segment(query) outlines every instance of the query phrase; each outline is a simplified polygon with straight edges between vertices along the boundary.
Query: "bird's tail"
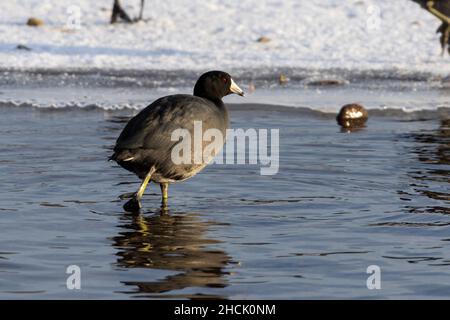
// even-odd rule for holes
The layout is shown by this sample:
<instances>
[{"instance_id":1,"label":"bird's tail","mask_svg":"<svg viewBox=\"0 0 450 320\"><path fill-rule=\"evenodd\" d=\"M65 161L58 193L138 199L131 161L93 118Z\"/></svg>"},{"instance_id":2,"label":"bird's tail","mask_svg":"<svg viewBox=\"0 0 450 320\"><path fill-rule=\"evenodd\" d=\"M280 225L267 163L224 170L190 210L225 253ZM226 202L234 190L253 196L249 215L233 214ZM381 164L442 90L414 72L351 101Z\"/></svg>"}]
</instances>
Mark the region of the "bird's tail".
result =
<instances>
[{"instance_id":1,"label":"bird's tail","mask_svg":"<svg viewBox=\"0 0 450 320\"><path fill-rule=\"evenodd\" d=\"M128 150L124 149L126 150L119 150L114 152L108 159L108 161L124 162L133 160L134 158L134 157L133 153L129 150Z\"/></svg>"}]
</instances>

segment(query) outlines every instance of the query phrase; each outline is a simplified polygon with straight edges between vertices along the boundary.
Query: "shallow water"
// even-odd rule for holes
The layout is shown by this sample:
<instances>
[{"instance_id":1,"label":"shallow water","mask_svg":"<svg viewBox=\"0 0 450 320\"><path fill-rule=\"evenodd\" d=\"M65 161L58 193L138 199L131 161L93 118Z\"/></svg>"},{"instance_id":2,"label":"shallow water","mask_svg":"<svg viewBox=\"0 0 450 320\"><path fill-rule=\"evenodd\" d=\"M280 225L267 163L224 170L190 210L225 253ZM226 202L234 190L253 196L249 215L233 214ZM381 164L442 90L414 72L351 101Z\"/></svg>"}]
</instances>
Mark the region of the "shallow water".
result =
<instances>
[{"instance_id":1,"label":"shallow water","mask_svg":"<svg viewBox=\"0 0 450 320\"><path fill-rule=\"evenodd\" d=\"M403 114L374 114L365 129L350 133L340 132L333 115L272 106L236 105L231 106L232 128L280 128L280 169L276 176L261 176L258 165L212 165L190 180L170 187L169 213L160 212L159 186L151 185L144 198L142 216L124 213L119 194L136 190L139 180L107 159L125 121L137 111L68 108L56 109L9 106L5 103L1 108L0 129L0 171L2 176L0 199L0 298L14 299L85 298L116 299L139 298L194 298L198 297L299 299L322 298L448 298L450 294L450 125L447 113ZM68 290L66 269L70 264L81 267L81 290ZM377 264L381 269L381 290L368 290L366 267ZM332 100L330 95L319 95L314 100L317 105ZM390 94L398 101L403 100L398 95ZM272 98L276 99L279 92L273 91Z\"/></svg>"}]
</instances>

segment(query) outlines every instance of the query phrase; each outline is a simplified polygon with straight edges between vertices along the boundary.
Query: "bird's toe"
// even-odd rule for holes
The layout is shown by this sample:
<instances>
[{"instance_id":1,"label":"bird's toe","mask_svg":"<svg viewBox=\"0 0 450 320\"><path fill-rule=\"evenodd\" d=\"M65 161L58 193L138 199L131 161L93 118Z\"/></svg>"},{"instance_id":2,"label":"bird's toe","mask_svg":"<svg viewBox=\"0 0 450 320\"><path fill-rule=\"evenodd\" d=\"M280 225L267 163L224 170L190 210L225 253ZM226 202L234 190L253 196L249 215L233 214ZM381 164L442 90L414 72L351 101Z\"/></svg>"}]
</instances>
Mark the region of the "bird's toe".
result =
<instances>
[{"instance_id":1,"label":"bird's toe","mask_svg":"<svg viewBox=\"0 0 450 320\"><path fill-rule=\"evenodd\" d=\"M129 192L131 193L126 193L119 195L119 199L121 199L121 200L134 198L136 196L136 192Z\"/></svg>"},{"instance_id":2,"label":"bird's toe","mask_svg":"<svg viewBox=\"0 0 450 320\"><path fill-rule=\"evenodd\" d=\"M139 212L141 208L141 204L140 201L134 198L133 198L124 204L123 209L128 212Z\"/></svg>"}]
</instances>

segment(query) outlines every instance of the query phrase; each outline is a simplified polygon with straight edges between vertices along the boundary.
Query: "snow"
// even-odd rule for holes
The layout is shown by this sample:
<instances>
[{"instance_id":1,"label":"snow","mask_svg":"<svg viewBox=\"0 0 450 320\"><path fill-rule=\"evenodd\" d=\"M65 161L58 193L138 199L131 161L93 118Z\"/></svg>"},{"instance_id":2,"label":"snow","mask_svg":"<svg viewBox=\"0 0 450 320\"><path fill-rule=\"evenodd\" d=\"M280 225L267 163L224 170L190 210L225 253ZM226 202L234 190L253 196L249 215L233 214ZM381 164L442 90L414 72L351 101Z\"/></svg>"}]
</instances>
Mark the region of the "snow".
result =
<instances>
[{"instance_id":1,"label":"snow","mask_svg":"<svg viewBox=\"0 0 450 320\"><path fill-rule=\"evenodd\" d=\"M2 0L0 16L0 68L35 69L69 69L73 68L185 70L243 68L298 68L321 69L342 68L352 70L381 70L390 69L433 73L444 76L450 74L449 56L441 57L438 36L435 32L439 24L437 19L410 0L307 0L173 0L163 1L147 0L144 16L150 20L131 25L123 24L109 25L109 19L113 0L58 0ZM121 0L130 15L137 16L140 0ZM30 16L45 20L45 27L27 27L26 22ZM269 37L270 43L259 43L255 40L262 36ZM32 51L16 50L18 43L30 47ZM77 12L79 12L79 29L77 22Z\"/></svg>"}]
</instances>

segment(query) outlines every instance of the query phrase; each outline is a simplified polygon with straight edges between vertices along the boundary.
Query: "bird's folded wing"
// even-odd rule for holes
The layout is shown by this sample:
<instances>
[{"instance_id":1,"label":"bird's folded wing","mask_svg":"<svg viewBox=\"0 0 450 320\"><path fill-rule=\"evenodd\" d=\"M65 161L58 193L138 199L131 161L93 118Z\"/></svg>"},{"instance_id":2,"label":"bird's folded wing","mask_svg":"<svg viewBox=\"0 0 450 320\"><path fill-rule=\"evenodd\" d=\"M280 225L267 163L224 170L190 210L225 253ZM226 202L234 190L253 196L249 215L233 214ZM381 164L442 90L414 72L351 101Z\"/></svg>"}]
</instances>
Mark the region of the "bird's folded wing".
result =
<instances>
[{"instance_id":1,"label":"bird's folded wing","mask_svg":"<svg viewBox=\"0 0 450 320\"><path fill-rule=\"evenodd\" d=\"M168 150L178 141L172 141L171 137L173 132L177 129L186 129L192 132L194 125L194 121L201 121L203 129L214 128L221 128L227 125L220 120L217 108L210 102L204 99L193 96L185 95L175 95L161 98L154 102L129 121L116 143L115 150L124 149L135 149L140 148L157 150L160 149Z\"/></svg>"}]
</instances>

